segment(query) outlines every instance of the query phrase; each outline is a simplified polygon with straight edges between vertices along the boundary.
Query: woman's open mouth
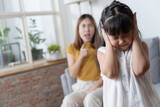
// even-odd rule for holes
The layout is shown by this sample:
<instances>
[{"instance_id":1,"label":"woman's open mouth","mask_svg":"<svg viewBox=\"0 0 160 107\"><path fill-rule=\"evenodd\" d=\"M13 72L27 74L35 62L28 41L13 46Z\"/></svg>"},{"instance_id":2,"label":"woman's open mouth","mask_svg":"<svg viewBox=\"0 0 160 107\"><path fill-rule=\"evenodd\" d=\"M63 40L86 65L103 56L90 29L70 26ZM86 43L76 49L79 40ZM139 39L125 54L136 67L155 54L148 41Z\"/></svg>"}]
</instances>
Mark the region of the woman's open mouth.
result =
<instances>
[{"instance_id":1,"label":"woman's open mouth","mask_svg":"<svg viewBox=\"0 0 160 107\"><path fill-rule=\"evenodd\" d=\"M90 39L90 34L86 34L84 35L86 39Z\"/></svg>"}]
</instances>

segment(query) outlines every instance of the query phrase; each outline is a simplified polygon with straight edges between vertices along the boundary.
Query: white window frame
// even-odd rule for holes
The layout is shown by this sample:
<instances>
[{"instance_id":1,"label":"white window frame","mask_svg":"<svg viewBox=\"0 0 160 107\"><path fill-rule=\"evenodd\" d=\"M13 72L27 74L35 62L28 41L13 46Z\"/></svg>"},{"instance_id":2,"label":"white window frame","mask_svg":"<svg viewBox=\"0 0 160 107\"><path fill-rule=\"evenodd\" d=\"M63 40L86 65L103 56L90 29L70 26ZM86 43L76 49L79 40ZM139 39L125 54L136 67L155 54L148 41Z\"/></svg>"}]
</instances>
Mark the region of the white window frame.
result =
<instances>
[{"instance_id":1,"label":"white window frame","mask_svg":"<svg viewBox=\"0 0 160 107\"><path fill-rule=\"evenodd\" d=\"M61 46L62 50L61 48L62 52L64 49L64 43L65 45L63 37L62 23L61 19L62 19L60 15L60 11L58 11L55 11L55 0L52 0L52 4L53 2L52 6L53 6L52 10L48 11L44 11L32 12L25 12L24 7L23 0L19 0L20 10L20 12L14 12L0 13L0 19L5 18L15 18L20 17L22 19L22 23L24 31L24 38L25 40L27 53L26 53L28 57L28 62L26 63L32 64L34 63L32 58L32 54L30 50L31 50L30 41L28 33L27 22L26 17L31 16L47 15L51 15L55 16L54 21L55 21L56 35L60 35L58 37L58 41L57 41ZM59 5L58 5L59 9L60 10L60 5ZM58 1L58 3L59 4L59 1L60 0L56 0ZM59 21L60 19L60 23ZM59 30L60 29L62 30Z\"/></svg>"}]
</instances>

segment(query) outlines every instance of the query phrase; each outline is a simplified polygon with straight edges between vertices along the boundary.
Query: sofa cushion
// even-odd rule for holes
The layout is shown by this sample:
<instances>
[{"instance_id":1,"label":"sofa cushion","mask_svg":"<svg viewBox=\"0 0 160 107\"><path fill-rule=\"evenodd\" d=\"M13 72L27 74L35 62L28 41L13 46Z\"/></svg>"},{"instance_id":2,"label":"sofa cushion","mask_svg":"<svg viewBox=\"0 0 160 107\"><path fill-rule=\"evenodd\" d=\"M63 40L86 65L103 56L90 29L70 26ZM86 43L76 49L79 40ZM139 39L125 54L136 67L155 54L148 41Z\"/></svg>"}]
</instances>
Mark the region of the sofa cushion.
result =
<instances>
[{"instance_id":1,"label":"sofa cushion","mask_svg":"<svg viewBox=\"0 0 160 107\"><path fill-rule=\"evenodd\" d=\"M158 94L158 95L160 99L160 83L156 84L154 84L154 86Z\"/></svg>"},{"instance_id":2,"label":"sofa cushion","mask_svg":"<svg viewBox=\"0 0 160 107\"><path fill-rule=\"evenodd\" d=\"M155 37L153 38L143 39L147 44L148 45L149 53L150 67L149 72L150 70L152 82L155 84L156 83L160 82L160 74L159 59L159 54L160 56L159 49L159 37Z\"/></svg>"}]
</instances>

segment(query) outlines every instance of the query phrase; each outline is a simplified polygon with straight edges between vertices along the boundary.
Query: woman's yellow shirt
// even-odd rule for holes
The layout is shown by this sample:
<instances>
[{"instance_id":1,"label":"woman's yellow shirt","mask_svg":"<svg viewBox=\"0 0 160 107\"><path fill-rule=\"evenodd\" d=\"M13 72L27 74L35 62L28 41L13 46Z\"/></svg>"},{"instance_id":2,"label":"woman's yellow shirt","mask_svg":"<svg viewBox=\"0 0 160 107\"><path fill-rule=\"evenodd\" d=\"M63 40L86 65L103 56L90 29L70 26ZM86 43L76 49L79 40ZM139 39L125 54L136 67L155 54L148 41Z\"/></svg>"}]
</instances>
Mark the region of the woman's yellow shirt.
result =
<instances>
[{"instance_id":1,"label":"woman's yellow shirt","mask_svg":"<svg viewBox=\"0 0 160 107\"><path fill-rule=\"evenodd\" d=\"M84 81L91 81L96 80L100 78L100 72L97 67L95 57L96 59L96 51L95 49L90 46L92 45L85 45L84 47L85 49L89 49L88 55L84 57L81 65L80 70L78 74L77 78ZM66 52L73 55L75 62L78 58L80 53L80 51L75 48L73 44L71 44L67 47Z\"/></svg>"}]
</instances>

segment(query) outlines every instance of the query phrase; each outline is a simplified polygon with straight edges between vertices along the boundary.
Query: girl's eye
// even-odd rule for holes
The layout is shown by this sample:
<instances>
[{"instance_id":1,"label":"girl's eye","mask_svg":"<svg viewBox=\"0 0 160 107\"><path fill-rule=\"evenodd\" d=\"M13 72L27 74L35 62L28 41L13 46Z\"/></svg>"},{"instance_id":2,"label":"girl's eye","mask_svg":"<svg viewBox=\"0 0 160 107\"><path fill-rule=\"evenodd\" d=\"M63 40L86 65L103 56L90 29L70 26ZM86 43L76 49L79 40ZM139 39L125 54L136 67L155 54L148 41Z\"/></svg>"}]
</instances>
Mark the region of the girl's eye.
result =
<instances>
[{"instance_id":1,"label":"girl's eye","mask_svg":"<svg viewBox=\"0 0 160 107\"><path fill-rule=\"evenodd\" d=\"M124 34L124 37L127 37L128 36L128 32L127 34Z\"/></svg>"},{"instance_id":2,"label":"girl's eye","mask_svg":"<svg viewBox=\"0 0 160 107\"><path fill-rule=\"evenodd\" d=\"M113 39L118 39L118 36L113 36Z\"/></svg>"}]
</instances>

